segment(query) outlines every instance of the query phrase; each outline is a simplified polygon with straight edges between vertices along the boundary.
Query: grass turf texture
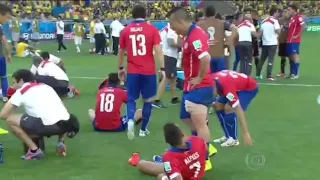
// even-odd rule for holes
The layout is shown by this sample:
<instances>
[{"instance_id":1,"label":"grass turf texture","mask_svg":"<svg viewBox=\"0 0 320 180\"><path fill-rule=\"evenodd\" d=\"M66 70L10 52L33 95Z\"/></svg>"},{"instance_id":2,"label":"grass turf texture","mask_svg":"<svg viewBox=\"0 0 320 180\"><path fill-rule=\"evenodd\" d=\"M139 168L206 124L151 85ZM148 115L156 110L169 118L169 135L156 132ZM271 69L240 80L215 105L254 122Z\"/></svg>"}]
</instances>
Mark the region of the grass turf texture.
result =
<instances>
[{"instance_id":1,"label":"grass turf texture","mask_svg":"<svg viewBox=\"0 0 320 180\"><path fill-rule=\"evenodd\" d=\"M45 159L40 161L22 161L18 158L23 154L21 142L11 133L0 137L0 142L5 146L4 164L0 164L0 176L2 180L11 180L16 179L31 180L40 179L53 180L57 179L80 180L96 179L94 180L154 179L140 173L134 168L128 165L127 160L133 152L141 152L144 159L151 159L153 154L161 154L167 146L164 142L162 131L162 125L166 122L170 121L180 124L188 134L188 130L179 119L179 106L170 106L166 109L153 109L150 127L151 135L144 138L136 137L133 142L128 140L125 133L101 133L93 132L92 126L88 119L87 110L95 106L95 94L100 81L110 72L117 71L117 58L113 56L90 55L88 52L89 46L87 42L83 45L81 54L76 54L76 49L71 42L67 44L69 49L65 52L56 53L56 42L43 42L40 47L44 50L48 50L64 59L68 74L71 78L71 84L76 86L81 92L81 96L73 99L64 100L68 110L78 116L81 122L81 132L73 139L67 139L68 151L67 158L56 157L55 152L56 137L52 137L46 141L47 153ZM218 153L212 160L214 167L213 171L206 173L206 179L229 180L273 180L318 179L317 168L319 155L316 149L320 148L317 137L319 122L316 118L319 107L316 102L320 86L306 86L306 84L317 85L320 79L318 75L320 63L316 55L319 49L318 44L320 37L314 34L306 34L301 49L302 55L301 62L301 77L297 80L291 80L281 79L274 82L283 85L273 85L266 81L261 81L260 91L257 97L251 105L247 114L251 134L255 141L255 146L246 148L243 144L234 148L218 148ZM8 68L11 73L18 68L30 68L31 60L24 58L15 58ZM215 115L210 115L210 126L213 138L221 137L222 133ZM251 164L259 163L259 156L264 156L265 162L264 166L255 166ZM275 62L274 74L278 73L280 61ZM169 104L169 93L166 93L163 99L164 103ZM4 122L0 120L0 127L7 128ZM141 107L140 100L137 107ZM246 158L249 166L245 164Z\"/></svg>"}]
</instances>

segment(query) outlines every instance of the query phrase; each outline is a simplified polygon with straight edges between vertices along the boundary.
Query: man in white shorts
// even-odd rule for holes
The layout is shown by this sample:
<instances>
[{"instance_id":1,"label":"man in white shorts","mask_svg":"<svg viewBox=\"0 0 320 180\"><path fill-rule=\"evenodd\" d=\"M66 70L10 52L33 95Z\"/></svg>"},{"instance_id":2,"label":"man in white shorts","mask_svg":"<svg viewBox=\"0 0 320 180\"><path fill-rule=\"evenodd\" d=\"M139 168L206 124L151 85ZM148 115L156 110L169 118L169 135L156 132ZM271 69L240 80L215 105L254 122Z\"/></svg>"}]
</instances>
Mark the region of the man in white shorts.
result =
<instances>
[{"instance_id":1,"label":"man in white shorts","mask_svg":"<svg viewBox=\"0 0 320 180\"><path fill-rule=\"evenodd\" d=\"M40 159L44 157L44 153L42 151L32 140L32 138L58 135L57 152L60 155L66 155L65 136L74 137L79 131L79 122L76 116L69 113L57 93L48 85L40 83L34 83L34 76L28 69L19 69L12 75L14 86L17 90L6 104L5 104L0 113L0 118L5 119L8 126L15 136L16 136L25 144L29 147L28 153L21 158L25 160ZM23 107L25 112L24 114L19 114L14 111L19 107Z\"/></svg>"}]
</instances>

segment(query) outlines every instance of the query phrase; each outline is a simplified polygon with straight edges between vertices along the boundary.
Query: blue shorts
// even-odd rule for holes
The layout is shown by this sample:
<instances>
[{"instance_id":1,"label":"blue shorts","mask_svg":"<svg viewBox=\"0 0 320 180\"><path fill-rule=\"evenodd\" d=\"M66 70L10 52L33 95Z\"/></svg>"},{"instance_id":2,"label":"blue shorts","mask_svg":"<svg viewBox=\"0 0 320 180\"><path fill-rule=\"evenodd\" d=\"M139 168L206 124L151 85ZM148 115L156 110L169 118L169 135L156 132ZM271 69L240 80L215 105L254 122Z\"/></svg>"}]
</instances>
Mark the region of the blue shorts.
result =
<instances>
[{"instance_id":1,"label":"blue shorts","mask_svg":"<svg viewBox=\"0 0 320 180\"><path fill-rule=\"evenodd\" d=\"M143 99L147 99L151 98L155 96L157 91L157 79L156 75L150 75L132 74L127 74L127 86L128 100L138 100L141 93Z\"/></svg>"},{"instance_id":2,"label":"blue shorts","mask_svg":"<svg viewBox=\"0 0 320 180\"><path fill-rule=\"evenodd\" d=\"M5 57L0 57L0 77L6 77L7 75L7 63Z\"/></svg>"},{"instance_id":3,"label":"blue shorts","mask_svg":"<svg viewBox=\"0 0 320 180\"><path fill-rule=\"evenodd\" d=\"M181 107L180 115L180 119L187 119L191 118L191 117L190 113L186 111L185 106L185 101L187 100L197 104L201 104L207 106L211 106L214 101L214 91L213 87L209 87L205 88L200 88L192 90L188 92L184 92L182 96Z\"/></svg>"},{"instance_id":4,"label":"blue shorts","mask_svg":"<svg viewBox=\"0 0 320 180\"><path fill-rule=\"evenodd\" d=\"M300 43L287 43L286 50L288 52L286 52L288 56L296 54L299 54L300 47Z\"/></svg>"},{"instance_id":5,"label":"blue shorts","mask_svg":"<svg viewBox=\"0 0 320 180\"><path fill-rule=\"evenodd\" d=\"M246 111L249 105L256 96L258 92L258 88L255 89L250 91L242 91L238 92L238 96L240 104L244 112L245 111ZM225 96L220 96L217 100L218 103L227 104L231 103L230 102Z\"/></svg>"},{"instance_id":6,"label":"blue shorts","mask_svg":"<svg viewBox=\"0 0 320 180\"><path fill-rule=\"evenodd\" d=\"M121 117L121 120L122 124L120 125L121 126L113 130L105 130L97 128L95 124L96 124L95 121L96 121L94 118L93 125L94 131L101 132L122 132L126 130L127 128L127 121L128 123L126 116L122 116L124 117Z\"/></svg>"},{"instance_id":7,"label":"blue shorts","mask_svg":"<svg viewBox=\"0 0 320 180\"><path fill-rule=\"evenodd\" d=\"M220 72L218 71L226 70L225 58L223 57L219 58L211 58L210 65L210 67L211 73Z\"/></svg>"}]
</instances>

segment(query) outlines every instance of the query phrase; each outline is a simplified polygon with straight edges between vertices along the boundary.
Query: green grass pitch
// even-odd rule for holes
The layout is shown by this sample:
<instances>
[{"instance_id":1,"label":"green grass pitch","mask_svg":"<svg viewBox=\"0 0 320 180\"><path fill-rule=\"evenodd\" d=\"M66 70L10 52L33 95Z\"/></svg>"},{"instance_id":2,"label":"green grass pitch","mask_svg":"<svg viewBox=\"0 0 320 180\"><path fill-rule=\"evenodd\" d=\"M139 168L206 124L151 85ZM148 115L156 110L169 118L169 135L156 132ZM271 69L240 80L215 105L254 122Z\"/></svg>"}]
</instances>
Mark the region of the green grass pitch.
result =
<instances>
[{"instance_id":1,"label":"green grass pitch","mask_svg":"<svg viewBox=\"0 0 320 180\"><path fill-rule=\"evenodd\" d=\"M257 97L251 105L247 113L247 118L252 136L255 141L254 147L246 147L242 144L238 147L222 149L218 146L218 153L212 160L215 169L206 174L205 180L300 180L308 178L314 180L319 179L317 172L320 145L318 136L320 123L317 112L320 107L315 100L320 92L319 75L320 60L318 58L320 36L316 34L305 34L301 49L301 68L300 79L296 80L281 79L273 82L261 81L260 91ZM113 56L106 56L90 55L88 51L89 47L87 43L83 45L81 54L77 54L74 46L71 42L67 44L69 49L65 52L56 53L56 42L45 42L41 44L41 50L47 50L58 56L63 58L72 84L80 90L81 96L72 99L64 100L68 110L78 116L81 122L81 131L75 138L67 140L68 150L68 156L64 158L55 156L55 137L46 140L47 151L46 158L40 161L21 161L19 156L23 154L22 143L11 134L0 137L0 141L5 147L4 157L5 163L0 165L0 180L36 180L40 179L51 180L87 180L91 179L98 180L146 180L155 178L143 175L127 163L128 159L133 152L140 152L144 159L150 160L154 154L160 154L168 147L164 142L162 134L162 125L166 122L171 121L180 124L188 134L188 130L179 119L179 106L170 106L166 109L154 109L152 114L150 127L151 135L145 138L136 137L132 142L128 140L125 133L94 133L86 111L95 106L95 94L99 83L109 72L117 71L117 58ZM24 58L14 58L12 64L9 64L9 74L18 68L30 68L31 60ZM210 115L210 126L213 138L219 137L222 133L215 115ZM275 63L274 74L278 73L280 63L278 59ZM165 103L169 105L169 92L163 99ZM7 129L3 119L0 123L0 127ZM264 165L253 165L261 163L261 155L265 161ZM141 106L140 100L137 107Z\"/></svg>"}]
</instances>

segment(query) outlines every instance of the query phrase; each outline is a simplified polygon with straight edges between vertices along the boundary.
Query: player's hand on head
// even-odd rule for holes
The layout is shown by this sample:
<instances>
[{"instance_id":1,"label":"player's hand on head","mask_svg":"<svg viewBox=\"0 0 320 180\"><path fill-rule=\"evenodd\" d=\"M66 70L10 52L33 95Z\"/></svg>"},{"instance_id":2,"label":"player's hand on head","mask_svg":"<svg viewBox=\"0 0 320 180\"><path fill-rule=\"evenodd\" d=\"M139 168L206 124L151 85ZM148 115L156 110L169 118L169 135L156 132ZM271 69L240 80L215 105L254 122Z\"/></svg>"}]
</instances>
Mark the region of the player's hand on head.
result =
<instances>
[{"instance_id":1,"label":"player's hand on head","mask_svg":"<svg viewBox=\"0 0 320 180\"><path fill-rule=\"evenodd\" d=\"M252 146L254 143L253 138L252 140L251 136L249 132L245 133L244 132L243 137L244 143L249 146Z\"/></svg>"}]
</instances>

